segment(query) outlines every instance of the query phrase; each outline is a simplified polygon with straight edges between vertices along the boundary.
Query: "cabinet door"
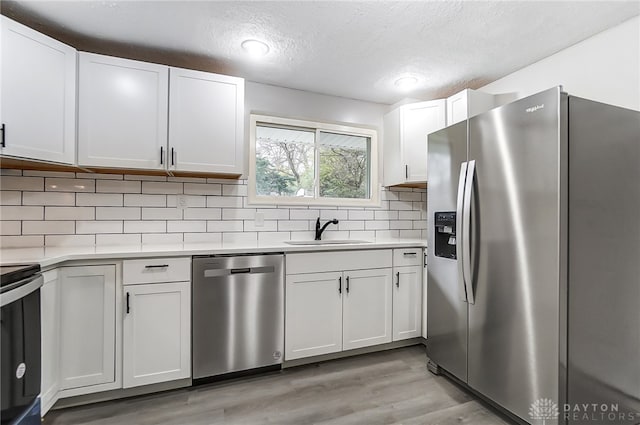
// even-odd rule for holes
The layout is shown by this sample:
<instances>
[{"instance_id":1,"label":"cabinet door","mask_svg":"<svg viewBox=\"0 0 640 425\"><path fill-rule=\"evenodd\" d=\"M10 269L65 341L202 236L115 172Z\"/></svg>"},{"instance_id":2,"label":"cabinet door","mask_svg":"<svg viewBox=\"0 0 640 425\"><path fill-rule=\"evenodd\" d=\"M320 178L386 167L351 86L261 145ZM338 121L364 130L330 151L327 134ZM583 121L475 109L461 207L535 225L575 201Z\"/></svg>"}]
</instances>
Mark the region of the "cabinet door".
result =
<instances>
[{"instance_id":1,"label":"cabinet door","mask_svg":"<svg viewBox=\"0 0 640 425\"><path fill-rule=\"evenodd\" d=\"M126 388L186 378L191 375L191 334L191 308L191 282L172 283L133 285L124 286L125 304L123 334L123 386Z\"/></svg>"},{"instance_id":2,"label":"cabinet door","mask_svg":"<svg viewBox=\"0 0 640 425\"><path fill-rule=\"evenodd\" d=\"M169 136L170 156L169 165L171 169L183 171L242 174L243 170L244 97L244 79L177 68L170 68Z\"/></svg>"},{"instance_id":3,"label":"cabinet door","mask_svg":"<svg viewBox=\"0 0 640 425\"><path fill-rule=\"evenodd\" d=\"M341 272L329 272L319 273L288 275L286 279L285 312L285 360L290 360L342 351L342 297L344 293L344 285Z\"/></svg>"},{"instance_id":4,"label":"cabinet door","mask_svg":"<svg viewBox=\"0 0 640 425\"><path fill-rule=\"evenodd\" d=\"M58 367L59 363L60 331L60 320L58 271L54 269L43 273L44 283L41 289L41 407L41 414L43 417L58 399L59 384Z\"/></svg>"},{"instance_id":5,"label":"cabinet door","mask_svg":"<svg viewBox=\"0 0 640 425\"><path fill-rule=\"evenodd\" d=\"M0 118L5 127L4 136L5 147L0 148L0 152L4 155L72 164L75 160L76 78L76 50L66 45L2 16L0 21L1 27L1 47L0 51L2 67L0 87Z\"/></svg>"},{"instance_id":6,"label":"cabinet door","mask_svg":"<svg viewBox=\"0 0 640 425\"><path fill-rule=\"evenodd\" d=\"M407 183L424 183L427 179L427 135L446 126L446 100L435 100L433 101L416 103L403 106L401 117L401 131L402 151L403 161L405 165L405 177Z\"/></svg>"},{"instance_id":7,"label":"cabinet door","mask_svg":"<svg viewBox=\"0 0 640 425\"><path fill-rule=\"evenodd\" d=\"M422 336L422 266L394 267L393 306L393 339L394 341Z\"/></svg>"},{"instance_id":8,"label":"cabinet door","mask_svg":"<svg viewBox=\"0 0 640 425\"><path fill-rule=\"evenodd\" d=\"M60 379L61 390L115 382L116 313L116 265L93 266L63 267L59 271L60 299Z\"/></svg>"},{"instance_id":9,"label":"cabinet door","mask_svg":"<svg viewBox=\"0 0 640 425\"><path fill-rule=\"evenodd\" d=\"M463 90L447 99L447 125L452 125L467 119L468 117L468 100L467 91Z\"/></svg>"},{"instance_id":10,"label":"cabinet door","mask_svg":"<svg viewBox=\"0 0 640 425\"><path fill-rule=\"evenodd\" d=\"M79 56L79 105L78 128L78 165L87 166L150 169L165 169L167 157L168 71L167 66L81 52Z\"/></svg>"},{"instance_id":11,"label":"cabinet door","mask_svg":"<svg viewBox=\"0 0 640 425\"><path fill-rule=\"evenodd\" d=\"M348 271L344 272L345 288L343 310L343 349L346 350L391 342L392 338L392 291L391 284L392 268L381 269Z\"/></svg>"}]
</instances>

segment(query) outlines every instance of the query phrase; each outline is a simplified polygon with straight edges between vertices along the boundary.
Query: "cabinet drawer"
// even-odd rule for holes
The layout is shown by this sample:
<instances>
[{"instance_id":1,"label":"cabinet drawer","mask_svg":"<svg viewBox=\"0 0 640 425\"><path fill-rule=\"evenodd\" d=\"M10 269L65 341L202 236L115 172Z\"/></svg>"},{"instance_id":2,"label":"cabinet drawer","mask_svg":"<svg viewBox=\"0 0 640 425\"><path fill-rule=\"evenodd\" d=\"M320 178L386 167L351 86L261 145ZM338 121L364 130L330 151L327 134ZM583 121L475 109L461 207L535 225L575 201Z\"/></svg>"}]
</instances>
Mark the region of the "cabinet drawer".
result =
<instances>
[{"instance_id":1,"label":"cabinet drawer","mask_svg":"<svg viewBox=\"0 0 640 425\"><path fill-rule=\"evenodd\" d=\"M392 255L391 250L355 250L351 251L338 251L286 254L286 274L313 273L352 270L386 268L392 266Z\"/></svg>"},{"instance_id":2,"label":"cabinet drawer","mask_svg":"<svg viewBox=\"0 0 640 425\"><path fill-rule=\"evenodd\" d=\"M191 280L191 257L180 257L178 258L154 258L135 260L127 260L123 261L123 284L137 284L167 282L187 281Z\"/></svg>"},{"instance_id":3,"label":"cabinet drawer","mask_svg":"<svg viewBox=\"0 0 640 425\"><path fill-rule=\"evenodd\" d=\"M393 249L393 266L396 267L409 266L422 265L422 248L417 247L413 248Z\"/></svg>"}]
</instances>

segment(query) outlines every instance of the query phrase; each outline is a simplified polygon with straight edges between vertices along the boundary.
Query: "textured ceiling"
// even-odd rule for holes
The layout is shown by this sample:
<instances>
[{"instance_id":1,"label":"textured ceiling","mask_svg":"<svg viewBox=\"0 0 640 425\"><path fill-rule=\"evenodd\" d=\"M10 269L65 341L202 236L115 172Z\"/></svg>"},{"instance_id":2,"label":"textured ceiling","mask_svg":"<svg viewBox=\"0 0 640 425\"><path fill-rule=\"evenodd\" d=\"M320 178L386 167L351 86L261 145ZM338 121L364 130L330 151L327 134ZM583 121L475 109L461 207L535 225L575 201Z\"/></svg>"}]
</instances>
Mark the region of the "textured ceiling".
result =
<instances>
[{"instance_id":1,"label":"textured ceiling","mask_svg":"<svg viewBox=\"0 0 640 425\"><path fill-rule=\"evenodd\" d=\"M390 104L406 96L427 99L445 96L467 87L476 88L624 21L640 13L640 1L561 2L538 1L522 2L473 1L357 2L301 1L274 2L248 1L77 1L3 1L2 14L26 17L62 32L133 46L187 53L209 58L223 71L254 81L322 93ZM271 47L270 53L259 61L249 60L239 46L245 38L255 38L266 41ZM408 73L418 78L418 85L412 92L402 92L393 84L397 78Z\"/></svg>"}]
</instances>

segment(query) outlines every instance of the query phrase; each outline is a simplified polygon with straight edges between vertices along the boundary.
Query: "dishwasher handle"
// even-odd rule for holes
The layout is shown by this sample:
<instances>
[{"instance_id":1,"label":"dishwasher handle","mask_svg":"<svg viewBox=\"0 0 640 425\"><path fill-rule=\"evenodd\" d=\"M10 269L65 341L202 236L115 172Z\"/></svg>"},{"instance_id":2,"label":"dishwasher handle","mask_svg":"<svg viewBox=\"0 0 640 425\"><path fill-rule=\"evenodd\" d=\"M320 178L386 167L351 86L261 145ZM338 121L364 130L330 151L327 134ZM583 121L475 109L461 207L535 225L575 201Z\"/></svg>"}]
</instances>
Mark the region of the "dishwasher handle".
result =
<instances>
[{"instance_id":1,"label":"dishwasher handle","mask_svg":"<svg viewBox=\"0 0 640 425\"><path fill-rule=\"evenodd\" d=\"M275 273L275 266L263 266L261 267L232 268L222 269L208 269L204 270L204 278L227 276L239 274L260 274Z\"/></svg>"}]
</instances>

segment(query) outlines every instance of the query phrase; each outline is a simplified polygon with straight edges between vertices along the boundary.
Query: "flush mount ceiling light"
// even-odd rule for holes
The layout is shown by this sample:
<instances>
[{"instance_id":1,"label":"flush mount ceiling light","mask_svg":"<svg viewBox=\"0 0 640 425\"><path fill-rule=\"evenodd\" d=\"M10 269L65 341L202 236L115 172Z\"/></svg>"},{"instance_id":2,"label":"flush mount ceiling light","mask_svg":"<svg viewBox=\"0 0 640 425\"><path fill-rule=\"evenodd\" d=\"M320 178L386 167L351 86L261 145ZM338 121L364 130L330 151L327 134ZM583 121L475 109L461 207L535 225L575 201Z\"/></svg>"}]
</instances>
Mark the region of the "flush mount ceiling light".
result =
<instances>
[{"instance_id":1,"label":"flush mount ceiling light","mask_svg":"<svg viewBox=\"0 0 640 425\"><path fill-rule=\"evenodd\" d=\"M266 55L269 51L269 46L265 43L258 40L252 39L247 39L241 43L241 46L246 53L250 56L254 58L259 58Z\"/></svg>"},{"instance_id":2,"label":"flush mount ceiling light","mask_svg":"<svg viewBox=\"0 0 640 425\"><path fill-rule=\"evenodd\" d=\"M401 90L409 90L414 87L415 87L419 80L415 77L410 76L406 76L397 79L394 84L397 87Z\"/></svg>"}]
</instances>

